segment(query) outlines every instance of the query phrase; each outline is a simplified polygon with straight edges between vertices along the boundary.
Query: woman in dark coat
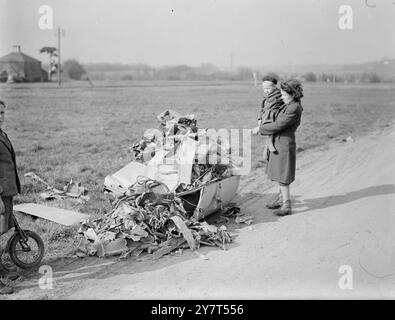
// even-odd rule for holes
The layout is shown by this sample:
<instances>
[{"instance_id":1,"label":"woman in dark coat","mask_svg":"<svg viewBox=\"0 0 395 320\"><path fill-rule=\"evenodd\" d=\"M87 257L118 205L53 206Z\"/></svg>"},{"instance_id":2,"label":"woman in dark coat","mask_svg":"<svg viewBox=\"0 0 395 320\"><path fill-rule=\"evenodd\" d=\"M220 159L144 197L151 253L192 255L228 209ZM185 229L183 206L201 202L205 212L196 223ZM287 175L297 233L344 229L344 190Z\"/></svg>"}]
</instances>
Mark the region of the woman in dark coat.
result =
<instances>
[{"instance_id":1,"label":"woman in dark coat","mask_svg":"<svg viewBox=\"0 0 395 320\"><path fill-rule=\"evenodd\" d=\"M277 151L269 153L269 159L267 167L267 174L269 179L279 184L280 193L273 202L266 206L271 209L278 209L274 213L280 216L291 214L290 185L295 179L296 159L296 151L295 132L301 121L301 116L303 109L301 105L301 99L303 95L302 85L299 81L292 79L287 81L281 82L279 86L284 104L280 109L273 123L260 123L259 132L263 135L274 135L274 145Z\"/></svg>"}]
</instances>

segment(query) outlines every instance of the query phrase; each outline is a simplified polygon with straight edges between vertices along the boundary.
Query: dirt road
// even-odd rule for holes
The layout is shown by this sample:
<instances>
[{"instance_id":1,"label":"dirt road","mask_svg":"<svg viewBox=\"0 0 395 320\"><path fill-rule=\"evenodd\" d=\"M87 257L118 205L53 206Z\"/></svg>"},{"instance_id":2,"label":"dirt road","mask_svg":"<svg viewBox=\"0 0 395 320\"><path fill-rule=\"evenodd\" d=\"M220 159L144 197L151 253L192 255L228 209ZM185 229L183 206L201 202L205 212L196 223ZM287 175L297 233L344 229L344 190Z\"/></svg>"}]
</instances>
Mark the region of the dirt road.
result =
<instances>
[{"instance_id":1,"label":"dirt road","mask_svg":"<svg viewBox=\"0 0 395 320\"><path fill-rule=\"evenodd\" d=\"M54 271L53 290L38 289L38 277L21 283L9 298L48 299L179 299L239 298L243 299L286 298L395 298L395 128L388 127L384 131L372 134L352 142L335 141L329 146L304 152L298 155L297 179L292 186L294 215L278 218L263 205L276 190L266 183L262 183L264 174L262 167L241 180L240 193L234 201L245 212L254 216L254 223L250 226L233 224L230 228L235 236L235 241L226 252L216 248L203 247L198 250L199 254L186 250L180 256L168 255L156 262L119 261L115 259L65 259L51 266Z\"/></svg>"}]
</instances>

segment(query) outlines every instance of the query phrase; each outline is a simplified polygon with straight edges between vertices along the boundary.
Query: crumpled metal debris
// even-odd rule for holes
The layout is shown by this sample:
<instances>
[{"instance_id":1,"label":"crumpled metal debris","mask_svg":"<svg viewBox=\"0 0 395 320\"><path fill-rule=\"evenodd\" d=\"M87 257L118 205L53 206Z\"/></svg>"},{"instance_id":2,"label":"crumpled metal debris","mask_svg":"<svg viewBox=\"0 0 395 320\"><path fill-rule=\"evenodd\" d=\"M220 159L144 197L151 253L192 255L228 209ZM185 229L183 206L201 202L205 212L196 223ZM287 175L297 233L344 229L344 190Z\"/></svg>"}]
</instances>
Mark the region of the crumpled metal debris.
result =
<instances>
[{"instance_id":1,"label":"crumpled metal debris","mask_svg":"<svg viewBox=\"0 0 395 320\"><path fill-rule=\"evenodd\" d=\"M252 224L253 220L253 217L248 215L239 215L235 218L235 222L238 224L244 223L248 225Z\"/></svg>"},{"instance_id":2,"label":"crumpled metal debris","mask_svg":"<svg viewBox=\"0 0 395 320\"><path fill-rule=\"evenodd\" d=\"M144 188L141 187L141 181L137 182L134 186L129 189L130 193L114 201L112 210L97 219L83 221L78 233L83 235L84 240L78 247L77 251L88 255L107 256L121 254L122 259L131 256L137 251L139 256L144 251L153 255L152 259L157 259L187 243L188 247L193 250L197 249L201 244L220 247L225 250L232 239L225 226L217 227L204 222L200 222L188 216L183 207L182 200L173 193L154 193L151 188L158 188L158 184L147 178ZM111 244L116 242L115 247Z\"/></svg>"},{"instance_id":3,"label":"crumpled metal debris","mask_svg":"<svg viewBox=\"0 0 395 320\"><path fill-rule=\"evenodd\" d=\"M223 223L227 224L230 222L230 218L234 218L234 222L238 224L244 223L248 225L252 224L253 222L253 216L245 214L246 213L240 212L240 207L227 207L229 208L224 208L219 216L220 217L216 219L216 223Z\"/></svg>"},{"instance_id":4,"label":"crumpled metal debris","mask_svg":"<svg viewBox=\"0 0 395 320\"><path fill-rule=\"evenodd\" d=\"M32 172L24 173L24 176L44 184L47 188L47 190L43 192L39 195L42 199L46 200L50 200L55 199L62 200L66 198L74 198L83 201L88 201L90 198L86 195L87 191L79 182L74 182L72 178L68 184L63 187L63 190L60 190L50 185L36 174Z\"/></svg>"},{"instance_id":5,"label":"crumpled metal debris","mask_svg":"<svg viewBox=\"0 0 395 320\"><path fill-rule=\"evenodd\" d=\"M161 150L165 147L167 150L176 149L176 148L180 142L180 138L186 135L196 133L197 129L194 115L181 116L176 112L172 110L166 110L158 115L157 119L159 123L159 128L162 132L162 134L158 134L158 132L154 130L147 130L140 141L136 143L130 148L136 161L147 162L153 158L157 151Z\"/></svg>"},{"instance_id":6,"label":"crumpled metal debris","mask_svg":"<svg viewBox=\"0 0 395 320\"><path fill-rule=\"evenodd\" d=\"M135 160L144 163L148 163L152 165L152 161L155 156L161 161L166 158L167 162L175 155L186 138L190 138L196 142L196 146L193 157L193 163L192 178L190 182L192 188L202 184L216 181L230 176L239 169L242 161L241 158L231 154L231 149L229 141L222 135L218 134L215 130L197 128L197 121L194 115L181 116L176 112L172 110L167 110L158 115L159 130L147 130L141 140L132 146L131 150ZM158 156L159 154L164 156Z\"/></svg>"},{"instance_id":7,"label":"crumpled metal debris","mask_svg":"<svg viewBox=\"0 0 395 320\"><path fill-rule=\"evenodd\" d=\"M188 247L195 251L200 245L217 246L225 250L232 239L224 224L219 227L197 221L191 211L184 208L186 199L181 197L189 192L231 176L233 164L229 155L230 145L205 130L197 130L195 115L182 116L172 110L167 110L158 115L159 130L147 130L141 140L131 147L136 162L129 165L132 169L124 173L132 181L123 181L119 178L110 180L115 184L107 189L116 199L111 210L99 218L83 222L79 231L86 241L77 249L89 255L107 256L117 253L123 258L134 256L140 259L157 259L173 251ZM218 156L216 162L207 161L211 155ZM149 258L139 257L143 252L149 253ZM117 241L115 248L108 245Z\"/></svg>"}]
</instances>

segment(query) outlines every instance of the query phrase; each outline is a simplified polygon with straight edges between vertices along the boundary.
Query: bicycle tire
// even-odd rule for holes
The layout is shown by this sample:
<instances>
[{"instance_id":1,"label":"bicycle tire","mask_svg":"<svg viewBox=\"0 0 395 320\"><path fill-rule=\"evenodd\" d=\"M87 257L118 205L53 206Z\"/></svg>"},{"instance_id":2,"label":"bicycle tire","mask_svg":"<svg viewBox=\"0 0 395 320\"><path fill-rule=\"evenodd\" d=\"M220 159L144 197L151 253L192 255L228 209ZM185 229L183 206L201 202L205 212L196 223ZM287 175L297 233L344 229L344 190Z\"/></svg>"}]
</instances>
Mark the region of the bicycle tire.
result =
<instances>
[{"instance_id":1,"label":"bicycle tire","mask_svg":"<svg viewBox=\"0 0 395 320\"><path fill-rule=\"evenodd\" d=\"M16 254L16 247L21 239L21 235L17 232L12 238L9 247L9 251L10 257L14 264L23 269L33 268L39 265L41 262L43 258L44 254L44 244L41 238L38 234L33 231L29 230L24 230L25 233L28 238L31 238L36 242L39 249L39 254L37 258L32 262L31 263L27 263L19 259L17 255Z\"/></svg>"}]
</instances>

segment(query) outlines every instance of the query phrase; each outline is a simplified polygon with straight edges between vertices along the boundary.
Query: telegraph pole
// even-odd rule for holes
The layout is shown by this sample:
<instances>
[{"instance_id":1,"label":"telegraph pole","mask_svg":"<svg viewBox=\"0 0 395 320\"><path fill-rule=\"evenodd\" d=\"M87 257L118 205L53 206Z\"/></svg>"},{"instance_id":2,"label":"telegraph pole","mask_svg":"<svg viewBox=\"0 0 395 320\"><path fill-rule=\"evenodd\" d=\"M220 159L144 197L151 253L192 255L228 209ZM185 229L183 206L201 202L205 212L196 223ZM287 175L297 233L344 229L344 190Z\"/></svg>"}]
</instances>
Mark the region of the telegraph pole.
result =
<instances>
[{"instance_id":1,"label":"telegraph pole","mask_svg":"<svg viewBox=\"0 0 395 320\"><path fill-rule=\"evenodd\" d=\"M59 27L57 29L58 46L57 50L58 60L58 71L57 69L58 77L58 85L60 88L61 84L61 38L63 34L64 36L64 29L63 29Z\"/></svg>"}]
</instances>

